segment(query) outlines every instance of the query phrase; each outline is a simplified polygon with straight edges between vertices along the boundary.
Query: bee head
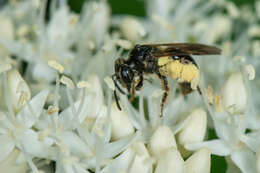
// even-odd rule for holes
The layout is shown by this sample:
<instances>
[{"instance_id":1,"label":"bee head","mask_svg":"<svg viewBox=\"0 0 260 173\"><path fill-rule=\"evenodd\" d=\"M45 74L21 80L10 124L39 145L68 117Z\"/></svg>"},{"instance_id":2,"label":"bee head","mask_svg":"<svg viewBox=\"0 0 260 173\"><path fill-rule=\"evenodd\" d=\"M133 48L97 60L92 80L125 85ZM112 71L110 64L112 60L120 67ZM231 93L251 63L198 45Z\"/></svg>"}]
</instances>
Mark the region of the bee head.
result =
<instances>
[{"instance_id":1,"label":"bee head","mask_svg":"<svg viewBox=\"0 0 260 173\"><path fill-rule=\"evenodd\" d=\"M119 81L120 84L125 88L127 88L128 92L130 92L131 86L132 83L134 78L134 74L133 70L129 67L125 60L121 58L118 58L115 62L115 74L111 76L114 82L116 89L122 93L122 94L126 94L120 87L117 82ZM117 106L120 111L121 109L119 102L119 99L116 93L116 90L114 90L114 94L116 101Z\"/></svg>"},{"instance_id":2,"label":"bee head","mask_svg":"<svg viewBox=\"0 0 260 173\"><path fill-rule=\"evenodd\" d=\"M118 58L115 62L115 72L116 80L118 80L123 87L128 89L128 91L130 91L131 85L133 81L134 77L134 73L131 67L129 67L125 60L121 58Z\"/></svg>"}]
</instances>

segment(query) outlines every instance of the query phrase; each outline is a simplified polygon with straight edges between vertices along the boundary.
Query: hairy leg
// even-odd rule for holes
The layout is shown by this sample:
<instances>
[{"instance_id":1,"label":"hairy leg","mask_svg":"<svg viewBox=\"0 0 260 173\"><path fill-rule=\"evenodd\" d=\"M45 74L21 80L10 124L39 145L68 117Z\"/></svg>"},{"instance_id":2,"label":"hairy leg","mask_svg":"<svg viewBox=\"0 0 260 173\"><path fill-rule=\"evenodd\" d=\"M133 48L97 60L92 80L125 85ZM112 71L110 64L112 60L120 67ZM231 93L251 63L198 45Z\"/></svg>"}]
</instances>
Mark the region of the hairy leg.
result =
<instances>
[{"instance_id":1,"label":"hairy leg","mask_svg":"<svg viewBox=\"0 0 260 173\"><path fill-rule=\"evenodd\" d=\"M162 87L164 91L164 92L161 103L161 111L160 116L163 116L163 109L167 99L170 89L168 83L167 77L162 75L159 73L157 73L158 77L160 78L162 83Z\"/></svg>"}]
</instances>

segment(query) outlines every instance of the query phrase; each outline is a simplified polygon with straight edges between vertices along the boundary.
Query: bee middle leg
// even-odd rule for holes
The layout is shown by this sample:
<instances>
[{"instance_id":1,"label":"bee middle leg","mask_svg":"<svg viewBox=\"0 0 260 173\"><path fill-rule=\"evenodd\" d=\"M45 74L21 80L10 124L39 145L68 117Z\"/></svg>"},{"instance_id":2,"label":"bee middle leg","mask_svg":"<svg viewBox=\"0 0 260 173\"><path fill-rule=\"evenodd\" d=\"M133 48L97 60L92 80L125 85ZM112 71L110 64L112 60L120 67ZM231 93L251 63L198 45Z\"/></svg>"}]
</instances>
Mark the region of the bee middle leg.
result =
<instances>
[{"instance_id":1,"label":"bee middle leg","mask_svg":"<svg viewBox=\"0 0 260 173\"><path fill-rule=\"evenodd\" d=\"M160 78L162 83L162 87L164 91L164 92L161 103L161 110L160 117L164 116L163 115L163 109L167 99L170 89L168 83L167 77L162 75L159 73L157 73L158 77Z\"/></svg>"}]
</instances>

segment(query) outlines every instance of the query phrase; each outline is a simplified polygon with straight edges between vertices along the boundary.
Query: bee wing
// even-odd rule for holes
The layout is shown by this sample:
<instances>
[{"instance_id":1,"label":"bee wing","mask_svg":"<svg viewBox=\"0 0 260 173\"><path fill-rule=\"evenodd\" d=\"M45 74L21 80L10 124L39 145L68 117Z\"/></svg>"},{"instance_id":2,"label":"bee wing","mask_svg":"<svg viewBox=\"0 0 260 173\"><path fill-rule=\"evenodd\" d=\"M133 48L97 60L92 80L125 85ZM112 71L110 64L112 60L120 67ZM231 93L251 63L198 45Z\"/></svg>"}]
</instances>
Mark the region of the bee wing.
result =
<instances>
[{"instance_id":1,"label":"bee wing","mask_svg":"<svg viewBox=\"0 0 260 173\"><path fill-rule=\"evenodd\" d=\"M157 44L143 45L146 46L150 46L152 47L152 51L151 52L154 57L158 57L169 56L179 56L198 55L216 55L221 54L221 49L218 48L213 46L210 46L202 44L184 43L170 43L168 44Z\"/></svg>"}]
</instances>

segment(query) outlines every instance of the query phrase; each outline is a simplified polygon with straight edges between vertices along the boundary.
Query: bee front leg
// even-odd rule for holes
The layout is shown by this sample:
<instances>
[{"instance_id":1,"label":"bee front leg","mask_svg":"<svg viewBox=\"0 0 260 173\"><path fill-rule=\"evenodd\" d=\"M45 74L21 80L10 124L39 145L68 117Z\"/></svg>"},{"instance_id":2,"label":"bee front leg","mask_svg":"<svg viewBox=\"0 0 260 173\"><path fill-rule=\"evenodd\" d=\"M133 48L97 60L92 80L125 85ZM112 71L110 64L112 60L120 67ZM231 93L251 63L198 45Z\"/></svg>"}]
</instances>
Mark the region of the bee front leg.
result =
<instances>
[{"instance_id":1,"label":"bee front leg","mask_svg":"<svg viewBox=\"0 0 260 173\"><path fill-rule=\"evenodd\" d=\"M135 87L136 90L140 90L142 88L143 84L143 75L140 75L136 86Z\"/></svg>"},{"instance_id":2,"label":"bee front leg","mask_svg":"<svg viewBox=\"0 0 260 173\"><path fill-rule=\"evenodd\" d=\"M162 83L162 87L164 91L164 92L161 103L161 110L160 117L164 116L163 115L163 109L167 99L168 95L168 94L170 90L168 83L167 77L162 75L159 73L157 73L158 77L160 78Z\"/></svg>"},{"instance_id":3,"label":"bee front leg","mask_svg":"<svg viewBox=\"0 0 260 173\"><path fill-rule=\"evenodd\" d=\"M136 95L135 89L136 91L135 86L135 82L133 82L131 88L131 93L130 102L133 102L134 99Z\"/></svg>"}]
</instances>

